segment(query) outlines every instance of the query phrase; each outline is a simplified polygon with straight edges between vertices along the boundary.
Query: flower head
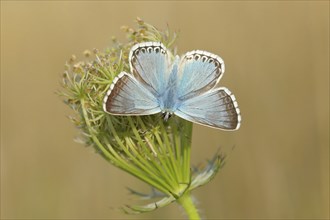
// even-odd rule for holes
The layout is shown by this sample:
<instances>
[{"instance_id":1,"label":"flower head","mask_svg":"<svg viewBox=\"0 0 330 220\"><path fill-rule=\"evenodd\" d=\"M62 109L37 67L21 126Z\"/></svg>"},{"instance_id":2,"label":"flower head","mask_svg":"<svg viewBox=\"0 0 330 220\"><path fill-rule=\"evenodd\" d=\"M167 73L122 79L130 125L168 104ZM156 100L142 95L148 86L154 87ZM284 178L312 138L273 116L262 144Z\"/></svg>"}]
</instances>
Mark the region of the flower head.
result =
<instances>
[{"instance_id":1,"label":"flower head","mask_svg":"<svg viewBox=\"0 0 330 220\"><path fill-rule=\"evenodd\" d=\"M123 44L113 38L113 45L102 53L94 48L93 53L89 51L84 51L84 55L88 58L88 61L76 61L75 55L68 61L63 77L63 89L58 93L63 97L64 101L74 112L70 119L80 131L80 141L89 146L93 146L102 157L117 167L145 182L152 187L151 193L147 195L130 189L132 193L143 198L153 198L162 197L159 201L143 206L125 206L124 211L131 213L150 211L168 204L174 201L181 203L183 197L188 194L191 190L204 184L211 180L223 163L224 156L218 154L203 168L199 167L191 168L190 163L190 156L192 133L192 123L177 117L172 117L167 121L162 120L159 115L141 116L115 116L107 114L102 107L104 97L114 78L123 71L129 71L128 55L131 47L138 42L151 41L162 42L175 56L176 50L173 45L177 36L175 32L171 33L168 29L162 32L138 18L137 23L137 29L121 27L127 34L128 43Z\"/></svg>"}]
</instances>

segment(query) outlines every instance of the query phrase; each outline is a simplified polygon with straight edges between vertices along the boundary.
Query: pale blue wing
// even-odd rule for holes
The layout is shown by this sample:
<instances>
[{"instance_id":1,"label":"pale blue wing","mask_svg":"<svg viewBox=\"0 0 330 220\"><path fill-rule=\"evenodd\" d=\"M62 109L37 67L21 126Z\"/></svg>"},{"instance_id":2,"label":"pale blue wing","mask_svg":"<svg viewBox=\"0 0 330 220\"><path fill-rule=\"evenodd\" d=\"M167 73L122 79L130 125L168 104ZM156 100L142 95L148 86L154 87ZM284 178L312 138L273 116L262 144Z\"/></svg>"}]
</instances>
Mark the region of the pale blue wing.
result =
<instances>
[{"instance_id":1,"label":"pale blue wing","mask_svg":"<svg viewBox=\"0 0 330 220\"><path fill-rule=\"evenodd\" d=\"M158 101L154 95L146 88L145 88L143 84L137 80L131 75L124 72L122 72L114 79L104 99L103 105L104 111L116 115L145 115L154 114L160 112Z\"/></svg>"},{"instance_id":2,"label":"pale blue wing","mask_svg":"<svg viewBox=\"0 0 330 220\"><path fill-rule=\"evenodd\" d=\"M225 70L225 66L223 60L218 56L205 51L196 50L187 53L182 57L179 68L178 73L178 88L177 95L180 100L184 100L189 98L194 97L211 89L218 83L223 74Z\"/></svg>"},{"instance_id":3,"label":"pale blue wing","mask_svg":"<svg viewBox=\"0 0 330 220\"><path fill-rule=\"evenodd\" d=\"M169 52L163 44L158 42L145 42L134 45L131 50L129 55L129 59L131 71L135 78L145 84L148 89L156 96L162 94L166 88L167 83L170 72Z\"/></svg>"},{"instance_id":4,"label":"pale blue wing","mask_svg":"<svg viewBox=\"0 0 330 220\"><path fill-rule=\"evenodd\" d=\"M180 104L174 113L176 115L182 118L192 122L197 123L215 128L227 130L235 130L239 128L241 119L240 111L238 105L234 96L227 88L217 88L209 91L200 95L189 99L181 103Z\"/></svg>"}]
</instances>

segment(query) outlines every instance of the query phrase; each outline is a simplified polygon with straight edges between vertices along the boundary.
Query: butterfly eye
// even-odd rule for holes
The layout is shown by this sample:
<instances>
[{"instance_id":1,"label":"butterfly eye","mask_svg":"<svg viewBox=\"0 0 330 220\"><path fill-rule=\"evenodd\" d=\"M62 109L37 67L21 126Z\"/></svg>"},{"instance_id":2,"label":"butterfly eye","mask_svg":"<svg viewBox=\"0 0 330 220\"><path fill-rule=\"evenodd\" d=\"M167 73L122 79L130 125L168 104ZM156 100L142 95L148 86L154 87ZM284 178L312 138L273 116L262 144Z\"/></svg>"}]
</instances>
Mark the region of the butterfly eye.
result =
<instances>
[{"instance_id":1,"label":"butterfly eye","mask_svg":"<svg viewBox=\"0 0 330 220\"><path fill-rule=\"evenodd\" d=\"M196 60L200 59L200 55L196 54L194 56L195 61Z\"/></svg>"},{"instance_id":2,"label":"butterfly eye","mask_svg":"<svg viewBox=\"0 0 330 220\"><path fill-rule=\"evenodd\" d=\"M227 96L226 92L222 91L219 92L220 97L226 97Z\"/></svg>"},{"instance_id":3,"label":"butterfly eye","mask_svg":"<svg viewBox=\"0 0 330 220\"><path fill-rule=\"evenodd\" d=\"M190 60L194 57L190 55L191 56L186 56L185 59L189 61Z\"/></svg>"},{"instance_id":4,"label":"butterfly eye","mask_svg":"<svg viewBox=\"0 0 330 220\"><path fill-rule=\"evenodd\" d=\"M141 50L137 49L134 54L136 55L134 56L138 56L138 55L140 51Z\"/></svg>"},{"instance_id":5,"label":"butterfly eye","mask_svg":"<svg viewBox=\"0 0 330 220\"><path fill-rule=\"evenodd\" d=\"M229 103L225 106L227 106L227 109L233 109L234 107L235 106L231 103Z\"/></svg>"},{"instance_id":6,"label":"butterfly eye","mask_svg":"<svg viewBox=\"0 0 330 220\"><path fill-rule=\"evenodd\" d=\"M225 101L227 103L229 104L227 105L231 104L231 100L232 101L230 97L228 96L226 96Z\"/></svg>"},{"instance_id":7,"label":"butterfly eye","mask_svg":"<svg viewBox=\"0 0 330 220\"><path fill-rule=\"evenodd\" d=\"M132 63L135 63L136 61L136 57L134 57L136 56L132 57Z\"/></svg>"},{"instance_id":8,"label":"butterfly eye","mask_svg":"<svg viewBox=\"0 0 330 220\"><path fill-rule=\"evenodd\" d=\"M232 109L229 111L231 115L233 115L237 114L236 111L236 109Z\"/></svg>"}]
</instances>

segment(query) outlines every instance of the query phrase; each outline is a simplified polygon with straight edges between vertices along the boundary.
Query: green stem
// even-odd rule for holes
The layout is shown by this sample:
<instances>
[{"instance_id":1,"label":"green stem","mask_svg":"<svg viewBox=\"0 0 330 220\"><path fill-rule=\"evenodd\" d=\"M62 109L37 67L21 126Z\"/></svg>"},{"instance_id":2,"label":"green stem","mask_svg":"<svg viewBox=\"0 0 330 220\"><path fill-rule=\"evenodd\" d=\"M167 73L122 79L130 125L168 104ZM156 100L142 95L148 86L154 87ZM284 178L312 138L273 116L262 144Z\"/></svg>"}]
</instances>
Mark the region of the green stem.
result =
<instances>
[{"instance_id":1,"label":"green stem","mask_svg":"<svg viewBox=\"0 0 330 220\"><path fill-rule=\"evenodd\" d=\"M186 192L185 194L180 197L177 201L184 209L187 214L189 219L192 220L192 219L196 220L200 220L202 218L199 215L196 207L192 200L192 198L189 192Z\"/></svg>"},{"instance_id":2,"label":"green stem","mask_svg":"<svg viewBox=\"0 0 330 220\"><path fill-rule=\"evenodd\" d=\"M184 180L186 183L191 182L190 160L191 156L190 154L191 150L192 134L192 132L193 126L191 122L185 121L183 127L184 125L184 133L181 137L181 148L183 152L184 153L182 153L184 165L183 163Z\"/></svg>"}]
</instances>

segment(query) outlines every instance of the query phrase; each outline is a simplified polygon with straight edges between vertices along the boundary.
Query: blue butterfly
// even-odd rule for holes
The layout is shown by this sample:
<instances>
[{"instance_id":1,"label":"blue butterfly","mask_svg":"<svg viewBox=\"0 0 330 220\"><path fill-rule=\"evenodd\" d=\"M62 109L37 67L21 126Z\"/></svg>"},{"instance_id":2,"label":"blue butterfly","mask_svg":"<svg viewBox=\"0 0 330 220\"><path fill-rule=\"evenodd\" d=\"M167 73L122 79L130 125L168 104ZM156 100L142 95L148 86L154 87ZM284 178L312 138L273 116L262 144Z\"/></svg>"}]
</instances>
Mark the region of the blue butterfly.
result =
<instances>
[{"instance_id":1,"label":"blue butterfly","mask_svg":"<svg viewBox=\"0 0 330 220\"><path fill-rule=\"evenodd\" d=\"M131 73L121 72L113 81L104 99L103 107L106 112L115 115L131 115L135 116L142 115L149 115L163 112L164 120L167 120L173 114L192 122L215 128L227 130L235 130L239 128L241 119L240 112L238 105L234 96L227 88L221 87L216 87L226 69L223 60L218 56L208 52L199 50L190 51L181 57L172 55L162 43L156 42L145 42L134 45L131 50L129 56L129 61Z\"/></svg>"}]
</instances>

